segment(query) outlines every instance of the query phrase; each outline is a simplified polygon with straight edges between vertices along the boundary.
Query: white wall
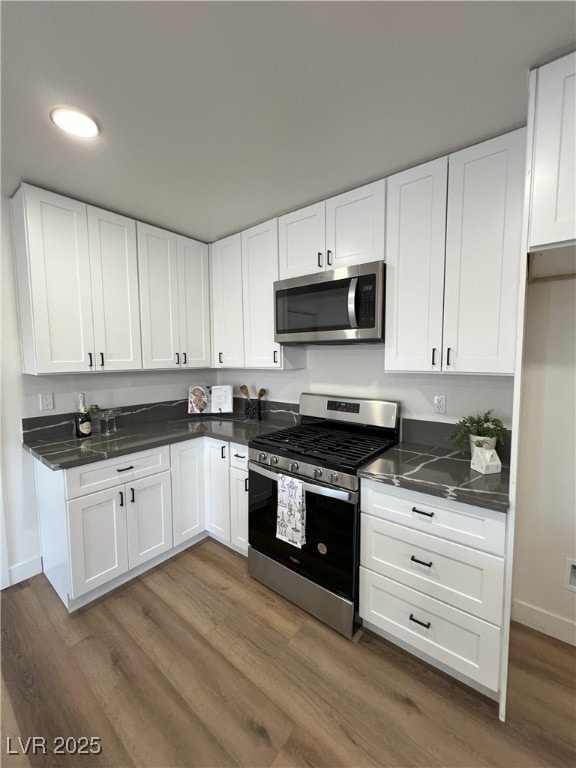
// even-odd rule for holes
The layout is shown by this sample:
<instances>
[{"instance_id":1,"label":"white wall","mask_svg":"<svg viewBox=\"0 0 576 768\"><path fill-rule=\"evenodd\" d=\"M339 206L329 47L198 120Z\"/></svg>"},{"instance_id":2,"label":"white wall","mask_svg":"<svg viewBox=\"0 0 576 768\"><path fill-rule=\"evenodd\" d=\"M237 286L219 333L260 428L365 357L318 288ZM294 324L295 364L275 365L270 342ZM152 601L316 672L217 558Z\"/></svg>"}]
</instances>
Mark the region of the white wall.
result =
<instances>
[{"instance_id":1,"label":"white wall","mask_svg":"<svg viewBox=\"0 0 576 768\"><path fill-rule=\"evenodd\" d=\"M513 584L513 618L565 641L576 644L576 592L563 588L566 558L576 558L576 280L565 280L530 284L527 291L526 322L518 467L518 487Z\"/></svg>"},{"instance_id":2,"label":"white wall","mask_svg":"<svg viewBox=\"0 0 576 768\"><path fill-rule=\"evenodd\" d=\"M471 412L483 412L492 407L508 427L511 422L513 377L491 376L474 376L443 374L384 374L384 350L382 345L308 346L307 351L307 365L305 369L288 372L276 371L219 371L218 382L226 384L246 383L253 393L262 386L268 389L270 399L297 403L301 392L384 398L401 401L403 417L452 422ZM435 416L432 412L433 394L447 395L447 415Z\"/></svg>"}]
</instances>

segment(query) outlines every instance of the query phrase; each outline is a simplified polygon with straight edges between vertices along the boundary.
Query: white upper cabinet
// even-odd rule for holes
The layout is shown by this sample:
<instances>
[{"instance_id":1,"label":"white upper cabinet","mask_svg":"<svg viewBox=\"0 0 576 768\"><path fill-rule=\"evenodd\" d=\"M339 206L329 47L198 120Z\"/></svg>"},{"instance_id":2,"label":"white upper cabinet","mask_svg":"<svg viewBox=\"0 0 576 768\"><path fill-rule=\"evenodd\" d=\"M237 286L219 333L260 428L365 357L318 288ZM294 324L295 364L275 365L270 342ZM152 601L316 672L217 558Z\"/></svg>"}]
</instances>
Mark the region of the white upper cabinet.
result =
<instances>
[{"instance_id":1,"label":"white upper cabinet","mask_svg":"<svg viewBox=\"0 0 576 768\"><path fill-rule=\"evenodd\" d=\"M385 212L385 197L386 183L383 179L326 200L326 268L330 269L383 260L384 256Z\"/></svg>"},{"instance_id":2,"label":"white upper cabinet","mask_svg":"<svg viewBox=\"0 0 576 768\"><path fill-rule=\"evenodd\" d=\"M448 158L444 157L389 177L388 181L386 254L387 258L386 278L387 288L385 330L385 369L392 371L432 371L441 369L442 330Z\"/></svg>"},{"instance_id":3,"label":"white upper cabinet","mask_svg":"<svg viewBox=\"0 0 576 768\"><path fill-rule=\"evenodd\" d=\"M209 245L177 235L178 277L179 318L181 366L185 368L207 368L211 366L210 326L210 306Z\"/></svg>"},{"instance_id":4,"label":"white upper cabinet","mask_svg":"<svg viewBox=\"0 0 576 768\"><path fill-rule=\"evenodd\" d=\"M532 73L529 124L533 126L533 142L529 244L531 251L544 246L574 243L576 239L576 52L540 68Z\"/></svg>"},{"instance_id":5,"label":"white upper cabinet","mask_svg":"<svg viewBox=\"0 0 576 768\"><path fill-rule=\"evenodd\" d=\"M19 297L24 372L35 374L98 371L119 371L141 369L140 326L135 221L29 185L23 184L13 200L14 238Z\"/></svg>"},{"instance_id":6,"label":"white upper cabinet","mask_svg":"<svg viewBox=\"0 0 576 768\"><path fill-rule=\"evenodd\" d=\"M137 223L142 334L143 368L150 369L210 367L209 273L208 250L207 245L146 224Z\"/></svg>"},{"instance_id":7,"label":"white upper cabinet","mask_svg":"<svg viewBox=\"0 0 576 768\"><path fill-rule=\"evenodd\" d=\"M137 226L142 336L143 368L150 369L177 367L180 363L178 287L178 265L176 243L176 234L139 222Z\"/></svg>"},{"instance_id":8,"label":"white upper cabinet","mask_svg":"<svg viewBox=\"0 0 576 768\"><path fill-rule=\"evenodd\" d=\"M14 247L18 287L23 373L38 374L93 371L95 367L87 219L85 204L23 183L12 201Z\"/></svg>"},{"instance_id":9,"label":"white upper cabinet","mask_svg":"<svg viewBox=\"0 0 576 768\"><path fill-rule=\"evenodd\" d=\"M443 354L443 369L454 372L514 374L517 331L517 314L521 251L521 236L524 193L526 129L521 129L449 155L449 168L444 303Z\"/></svg>"},{"instance_id":10,"label":"white upper cabinet","mask_svg":"<svg viewBox=\"0 0 576 768\"><path fill-rule=\"evenodd\" d=\"M263 368L280 367L281 346L274 341L274 305L273 282L278 279L278 220L274 219L242 232L241 237L243 303L245 354L245 367L250 368Z\"/></svg>"},{"instance_id":11,"label":"white upper cabinet","mask_svg":"<svg viewBox=\"0 0 576 768\"><path fill-rule=\"evenodd\" d=\"M212 318L213 346L213 367L228 367L239 368L244 367L244 344L242 282L241 234L236 234L211 244Z\"/></svg>"},{"instance_id":12,"label":"white upper cabinet","mask_svg":"<svg viewBox=\"0 0 576 768\"><path fill-rule=\"evenodd\" d=\"M384 259L385 201L385 179L375 182L293 212L279 218L279 279L295 277L321 271Z\"/></svg>"},{"instance_id":13,"label":"white upper cabinet","mask_svg":"<svg viewBox=\"0 0 576 768\"><path fill-rule=\"evenodd\" d=\"M138 295L138 277L135 221L91 206L87 206L94 331L95 370L119 371L142 368L140 333L140 319Z\"/></svg>"},{"instance_id":14,"label":"white upper cabinet","mask_svg":"<svg viewBox=\"0 0 576 768\"><path fill-rule=\"evenodd\" d=\"M525 128L396 175L388 179L387 246L386 369L392 371L438 371L464 373L512 374L514 370L517 327L517 302L520 267L524 168Z\"/></svg>"},{"instance_id":15,"label":"white upper cabinet","mask_svg":"<svg viewBox=\"0 0 576 768\"><path fill-rule=\"evenodd\" d=\"M325 247L325 202L323 201L282 216L278 219L279 231L279 271L280 279L295 277L320 271L324 271L326 262Z\"/></svg>"}]
</instances>

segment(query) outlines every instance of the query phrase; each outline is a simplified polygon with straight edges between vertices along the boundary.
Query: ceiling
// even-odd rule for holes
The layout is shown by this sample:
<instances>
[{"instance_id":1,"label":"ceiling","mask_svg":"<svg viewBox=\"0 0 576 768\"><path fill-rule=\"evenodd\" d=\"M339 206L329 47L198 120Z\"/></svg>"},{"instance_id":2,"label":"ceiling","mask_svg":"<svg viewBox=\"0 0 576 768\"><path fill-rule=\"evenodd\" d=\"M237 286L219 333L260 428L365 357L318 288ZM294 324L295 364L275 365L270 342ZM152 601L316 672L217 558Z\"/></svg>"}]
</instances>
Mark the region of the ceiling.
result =
<instances>
[{"instance_id":1,"label":"ceiling","mask_svg":"<svg viewBox=\"0 0 576 768\"><path fill-rule=\"evenodd\" d=\"M1 2L2 192L11 196L23 180L208 242L277 215L523 125L527 114L527 70L576 49L576 3L566 2L148 2ZM49 109L57 105L75 105L95 115L102 126L102 137L89 143L64 137L48 120Z\"/></svg>"}]
</instances>

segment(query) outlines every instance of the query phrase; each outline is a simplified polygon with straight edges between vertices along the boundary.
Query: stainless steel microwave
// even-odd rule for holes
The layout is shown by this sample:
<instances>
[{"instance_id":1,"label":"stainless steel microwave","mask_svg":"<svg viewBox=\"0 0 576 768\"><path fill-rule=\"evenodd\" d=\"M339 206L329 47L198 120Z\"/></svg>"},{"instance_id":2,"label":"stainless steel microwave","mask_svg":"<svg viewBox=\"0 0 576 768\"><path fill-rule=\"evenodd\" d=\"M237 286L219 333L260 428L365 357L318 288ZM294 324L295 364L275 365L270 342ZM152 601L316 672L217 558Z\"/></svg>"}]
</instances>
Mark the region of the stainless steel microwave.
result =
<instances>
[{"instance_id":1,"label":"stainless steel microwave","mask_svg":"<svg viewBox=\"0 0 576 768\"><path fill-rule=\"evenodd\" d=\"M275 318L275 341L284 344L307 343L323 343L380 342L384 340L385 262L378 261L274 282Z\"/></svg>"}]
</instances>

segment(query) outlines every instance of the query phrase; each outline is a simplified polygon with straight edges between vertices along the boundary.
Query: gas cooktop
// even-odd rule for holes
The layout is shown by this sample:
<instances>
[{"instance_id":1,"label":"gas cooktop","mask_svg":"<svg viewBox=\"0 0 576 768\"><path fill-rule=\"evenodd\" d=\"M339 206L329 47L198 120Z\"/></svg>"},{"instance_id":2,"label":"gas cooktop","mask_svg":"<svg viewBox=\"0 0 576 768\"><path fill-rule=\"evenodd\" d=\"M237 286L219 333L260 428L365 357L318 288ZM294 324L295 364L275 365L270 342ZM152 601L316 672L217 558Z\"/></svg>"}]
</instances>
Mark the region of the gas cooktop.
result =
<instances>
[{"instance_id":1,"label":"gas cooktop","mask_svg":"<svg viewBox=\"0 0 576 768\"><path fill-rule=\"evenodd\" d=\"M259 438L253 444L262 447L266 446L269 450L296 455L311 461L335 463L350 470L356 469L397 442L397 437L384 435L381 431L357 425L344 426L336 422L312 422L277 431Z\"/></svg>"}]
</instances>

